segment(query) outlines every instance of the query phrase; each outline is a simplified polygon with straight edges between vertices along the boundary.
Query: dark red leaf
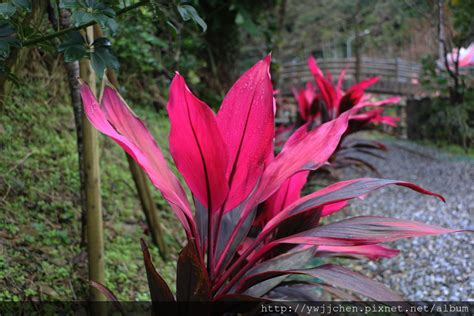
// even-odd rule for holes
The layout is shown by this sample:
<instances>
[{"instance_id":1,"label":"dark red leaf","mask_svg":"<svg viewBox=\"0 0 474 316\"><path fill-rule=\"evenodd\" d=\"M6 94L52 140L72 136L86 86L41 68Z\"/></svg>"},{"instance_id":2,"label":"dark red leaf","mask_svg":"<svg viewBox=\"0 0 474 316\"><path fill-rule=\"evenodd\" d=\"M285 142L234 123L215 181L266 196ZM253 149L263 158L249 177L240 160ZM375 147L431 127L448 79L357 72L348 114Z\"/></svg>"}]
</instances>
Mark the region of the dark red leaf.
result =
<instances>
[{"instance_id":1,"label":"dark red leaf","mask_svg":"<svg viewBox=\"0 0 474 316\"><path fill-rule=\"evenodd\" d=\"M402 301L403 299L397 294L385 287L384 285L374 281L362 275L345 268L330 264L325 265L310 269L281 271L271 271L251 276L244 280L239 290L244 290L266 280L284 275L306 275L320 279L329 284L363 295L378 301Z\"/></svg>"},{"instance_id":2,"label":"dark red leaf","mask_svg":"<svg viewBox=\"0 0 474 316\"><path fill-rule=\"evenodd\" d=\"M361 178L352 180L342 181L315 192L300 199L275 216L272 220L267 223L262 232L268 232L275 228L282 222L286 220L290 217L329 204L364 196L373 191L388 185L395 185L404 186L421 193L435 196L444 201L444 199L441 195L434 193L428 191L411 183L401 181L371 178Z\"/></svg>"},{"instance_id":3,"label":"dark red leaf","mask_svg":"<svg viewBox=\"0 0 474 316\"><path fill-rule=\"evenodd\" d=\"M141 246L143 253L148 282L151 298L154 305L153 309L155 310L155 306L159 306L154 303L166 302L174 302L175 299L171 291L166 283L162 277L157 272L152 262L148 248L144 240L141 238Z\"/></svg>"},{"instance_id":4,"label":"dark red leaf","mask_svg":"<svg viewBox=\"0 0 474 316\"><path fill-rule=\"evenodd\" d=\"M430 235L436 235L464 231L462 230L454 230L413 221L379 216L361 216L347 219L325 225L319 226L310 230L278 240L274 241L275 244L282 243L304 244L334 246L351 246L377 244L405 238Z\"/></svg>"},{"instance_id":5,"label":"dark red leaf","mask_svg":"<svg viewBox=\"0 0 474 316\"><path fill-rule=\"evenodd\" d=\"M336 265L328 264L312 269L310 275L311 275L324 281L325 283L357 293L378 301L403 301L403 298L396 293L387 288L382 284L372 280L361 274L352 271L343 267L338 266Z\"/></svg>"},{"instance_id":6,"label":"dark red leaf","mask_svg":"<svg viewBox=\"0 0 474 316\"><path fill-rule=\"evenodd\" d=\"M114 307L118 310L119 310L122 315L126 315L126 314L121 304L115 295L108 288L101 284L94 281L90 280L90 284L95 288L101 292L107 299L111 301Z\"/></svg>"},{"instance_id":7,"label":"dark red leaf","mask_svg":"<svg viewBox=\"0 0 474 316\"><path fill-rule=\"evenodd\" d=\"M177 302L207 302L211 301L211 296L210 283L206 269L204 265L203 259L199 257L198 252L195 246L192 242L189 242L187 246L182 250L179 256L177 266Z\"/></svg>"},{"instance_id":8,"label":"dark red leaf","mask_svg":"<svg viewBox=\"0 0 474 316\"><path fill-rule=\"evenodd\" d=\"M304 267L313 256L315 252L315 247L301 247L304 249L283 254L269 260L263 262L250 269L243 277L244 278L253 275L259 274L268 271L283 271L293 269L299 269ZM270 279L255 285L244 293L252 296L262 296L275 287L287 277L285 276Z\"/></svg>"}]
</instances>

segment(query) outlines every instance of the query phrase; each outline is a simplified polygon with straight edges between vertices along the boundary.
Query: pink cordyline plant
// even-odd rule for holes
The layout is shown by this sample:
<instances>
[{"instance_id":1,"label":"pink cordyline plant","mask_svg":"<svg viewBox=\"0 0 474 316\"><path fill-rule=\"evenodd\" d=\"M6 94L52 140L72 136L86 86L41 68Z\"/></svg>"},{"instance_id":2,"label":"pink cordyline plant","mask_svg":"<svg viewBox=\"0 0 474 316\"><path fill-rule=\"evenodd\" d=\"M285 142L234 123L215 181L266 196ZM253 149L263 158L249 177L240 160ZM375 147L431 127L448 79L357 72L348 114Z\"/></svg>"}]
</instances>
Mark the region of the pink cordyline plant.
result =
<instances>
[{"instance_id":1,"label":"pink cordyline plant","mask_svg":"<svg viewBox=\"0 0 474 316\"><path fill-rule=\"evenodd\" d=\"M312 100L322 103L320 109L322 123L334 119L349 109L354 109L350 119L364 122L365 124L376 123L384 123L392 126L396 126L397 118L389 116L382 116L383 106L399 102L400 97L393 97L375 102L369 100L370 95L366 94L365 90L380 80L378 77L373 77L354 84L347 91L343 91L342 87L346 71L344 69L340 74L336 84L334 84L332 76L329 71L324 75L322 71L318 66L315 58L311 56L308 60L308 66L313 76L319 92L317 94L312 86L308 84L305 90L306 95L314 95ZM360 114L360 110L371 108L369 111ZM308 93L308 88L313 91ZM312 106L309 102L307 106Z\"/></svg>"},{"instance_id":2,"label":"pink cordyline plant","mask_svg":"<svg viewBox=\"0 0 474 316\"><path fill-rule=\"evenodd\" d=\"M151 297L154 302L195 301L221 301L231 298L239 300L276 296L281 286L317 287L341 295L340 288L377 300L402 300L399 295L362 275L335 264L307 265L313 256L338 255L364 256L373 259L395 256L399 251L385 247L383 243L402 238L449 233L459 231L406 220L376 216L362 216L321 224L322 218L340 210L349 200L360 197L387 185L398 185L444 200L442 196L405 181L365 178L338 182L304 197L300 196L307 172L318 168L326 162L338 145L353 113L351 109L313 130L309 131L304 127L297 130L288 140L279 154L274 156L273 146L274 130L274 99L269 69L271 57L267 56L242 75L226 95L217 115L206 104L193 95L180 74L176 73L171 85L167 108L171 125L169 139L171 155L189 190L192 202L177 177L170 169L159 147L148 130L113 87L106 85L99 103L86 84L82 84L81 93L86 114L93 126L116 142L138 162L174 212L185 230L189 242L179 256L177 264L177 290L175 296L154 268L146 246L142 243ZM287 276L296 274L311 276L313 281L286 281ZM103 286L95 284L100 288L111 296Z\"/></svg>"},{"instance_id":3,"label":"pink cordyline plant","mask_svg":"<svg viewBox=\"0 0 474 316\"><path fill-rule=\"evenodd\" d=\"M298 110L301 121L295 127L298 127L303 124L307 124L309 129L313 129L321 124L334 119L349 109L354 109L350 118L350 123L354 123L352 128L350 127L346 134L355 132L371 124L379 124L381 123L396 127L396 122L400 119L390 116L383 116L384 105L393 104L399 102L400 97L393 97L374 102L369 100L370 95L366 94L365 90L372 85L379 81L379 77L373 77L352 85L347 91L343 91L342 87L346 71L344 70L340 73L336 84L329 70L325 75L318 65L315 58L311 56L308 59L308 66L310 71L313 76L315 85L309 80L303 89L292 88L293 95L298 106ZM361 113L362 109L371 109ZM294 125L287 130L294 130Z\"/></svg>"},{"instance_id":4,"label":"pink cordyline plant","mask_svg":"<svg viewBox=\"0 0 474 316\"><path fill-rule=\"evenodd\" d=\"M384 124L394 127L399 119L395 117L383 115L385 105L399 102L400 97L393 97L378 101L370 101L370 95L365 92L367 88L379 81L379 77L373 77L352 85L346 92L342 88L346 71L341 72L335 83L329 70L325 75L318 65L315 58L311 56L308 59L308 67L313 76L315 85L309 80L303 89L292 88L293 94L297 104L300 120L293 125L279 130L277 136L277 144L282 144L300 125L306 125L309 130L313 129L324 123L335 119L347 111L351 109L349 126L341 138L340 144L330 159L331 165L325 168L335 168L354 165L364 166L376 172L376 168L362 157L368 155L383 158L377 151L385 151L386 147L379 142L354 139L346 140L348 135L373 127L373 125Z\"/></svg>"}]
</instances>

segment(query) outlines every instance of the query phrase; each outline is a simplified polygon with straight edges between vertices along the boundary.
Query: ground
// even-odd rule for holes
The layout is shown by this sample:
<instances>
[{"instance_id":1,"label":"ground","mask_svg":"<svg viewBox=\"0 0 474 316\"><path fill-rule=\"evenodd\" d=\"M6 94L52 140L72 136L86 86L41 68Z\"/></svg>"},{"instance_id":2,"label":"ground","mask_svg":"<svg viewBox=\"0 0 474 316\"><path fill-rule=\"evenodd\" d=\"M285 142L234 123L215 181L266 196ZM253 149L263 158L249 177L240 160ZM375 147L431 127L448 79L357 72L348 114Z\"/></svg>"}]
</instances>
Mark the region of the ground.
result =
<instances>
[{"instance_id":1,"label":"ground","mask_svg":"<svg viewBox=\"0 0 474 316\"><path fill-rule=\"evenodd\" d=\"M445 204L435 198L422 195L401 187L392 187L380 190L363 200L355 201L344 215L369 215L388 216L419 221L451 228L473 229L474 207L474 159L470 156L448 153L429 147L401 140L384 140L388 147L385 160L375 158L369 159L377 168L383 178L404 180L418 184L428 190L442 194L447 200ZM411 300L456 301L470 301L474 299L474 279L472 272L474 267L473 244L472 234L467 233L456 233L439 236L431 236L400 240L390 245L402 251L397 257L376 262L363 261L353 265L354 268L382 282ZM351 169L345 169L342 177L348 179L365 176L378 177L370 172Z\"/></svg>"}]
</instances>

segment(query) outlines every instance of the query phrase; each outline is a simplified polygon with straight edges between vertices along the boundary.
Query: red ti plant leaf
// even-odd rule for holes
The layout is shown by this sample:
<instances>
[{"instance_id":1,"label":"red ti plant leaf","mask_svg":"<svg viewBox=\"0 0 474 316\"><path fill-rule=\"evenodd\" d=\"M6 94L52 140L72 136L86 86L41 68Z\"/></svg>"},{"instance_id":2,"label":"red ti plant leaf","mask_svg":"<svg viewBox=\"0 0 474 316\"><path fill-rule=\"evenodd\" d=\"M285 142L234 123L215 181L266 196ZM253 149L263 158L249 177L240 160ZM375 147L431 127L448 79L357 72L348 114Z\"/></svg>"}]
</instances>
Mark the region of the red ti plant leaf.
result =
<instances>
[{"instance_id":1,"label":"red ti plant leaf","mask_svg":"<svg viewBox=\"0 0 474 316\"><path fill-rule=\"evenodd\" d=\"M90 284L95 288L101 292L108 300L112 302L113 306L118 310L119 310L122 315L125 316L126 314L124 310L122 305L118 299L108 288L103 285L92 280L90 280Z\"/></svg>"},{"instance_id":2,"label":"red ti plant leaf","mask_svg":"<svg viewBox=\"0 0 474 316\"><path fill-rule=\"evenodd\" d=\"M148 248L144 240L141 238L141 246L143 254L146 271L147 275L148 283L152 301L157 303L164 302L174 302L175 300L174 296L168 286L164 280L157 272L152 262ZM158 305L153 308L158 306Z\"/></svg>"},{"instance_id":3,"label":"red ti plant leaf","mask_svg":"<svg viewBox=\"0 0 474 316\"><path fill-rule=\"evenodd\" d=\"M161 151L150 133L142 122L135 115L113 87L109 86L105 87L101 104L100 106L89 87L83 82L80 89L84 107L84 111L92 125L101 132L110 137L122 147L128 154L132 156L148 175L153 183L161 192L164 198L168 201L187 232L188 236L192 236L196 228L194 224L191 209L184 190L175 175L171 172Z\"/></svg>"},{"instance_id":4,"label":"red ti plant leaf","mask_svg":"<svg viewBox=\"0 0 474 316\"><path fill-rule=\"evenodd\" d=\"M269 72L271 59L269 54L264 60L260 61L247 71L240 78L232 87L226 95L217 116L217 122L227 146L229 157L227 173L229 184L229 194L225 206L225 211L231 210L245 200L252 191L262 174L267 160L273 151L272 140L274 136L274 116L272 86Z\"/></svg>"},{"instance_id":5,"label":"red ti plant leaf","mask_svg":"<svg viewBox=\"0 0 474 316\"><path fill-rule=\"evenodd\" d=\"M324 77L324 75L323 73L317 64L316 59L312 56L311 55L308 59L308 66L312 74L315 78L320 77Z\"/></svg>"},{"instance_id":6,"label":"red ti plant leaf","mask_svg":"<svg viewBox=\"0 0 474 316\"><path fill-rule=\"evenodd\" d=\"M202 301L206 302L211 301L210 283L203 259L198 256L198 252L193 243L189 243L181 252L178 259L177 272L177 301L180 302Z\"/></svg>"},{"instance_id":7,"label":"red ti plant leaf","mask_svg":"<svg viewBox=\"0 0 474 316\"><path fill-rule=\"evenodd\" d=\"M454 230L413 221L377 216L359 216L317 227L307 231L272 242L275 243L287 243L336 246L351 246L375 244L392 241L404 238L431 235L436 235L464 231L462 230Z\"/></svg>"},{"instance_id":8,"label":"red ti plant leaf","mask_svg":"<svg viewBox=\"0 0 474 316\"><path fill-rule=\"evenodd\" d=\"M348 111L335 120L326 123L314 130L306 133L302 136L287 143L280 153L276 157L267 167L263 173L261 183L259 186L260 190L256 194L258 197L258 202L262 202L275 192L288 178L299 171L316 169L325 163L332 154L339 143L341 137L346 130L350 114Z\"/></svg>"},{"instance_id":9,"label":"red ti plant leaf","mask_svg":"<svg viewBox=\"0 0 474 316\"><path fill-rule=\"evenodd\" d=\"M227 242L217 263L218 268L221 264L226 256L233 256L239 241L236 244L235 239L246 220L258 204L264 201L272 195L292 175L305 170L312 170L317 168L324 164L336 148L339 141L347 126L350 113L348 112L337 119L326 123L322 125L317 129L310 132L306 133L303 126L292 136L283 149L274 160L269 163L264 172L255 192L246 203L239 219L233 228L233 232Z\"/></svg>"},{"instance_id":10,"label":"red ti plant leaf","mask_svg":"<svg viewBox=\"0 0 474 316\"><path fill-rule=\"evenodd\" d=\"M241 292L269 279L285 275L306 275L320 279L326 283L363 295L378 301L401 301L403 300L399 295L388 289L383 285L368 278L360 274L339 266L328 264L314 268L298 270L276 271L269 271L253 275L243 280L237 291Z\"/></svg>"},{"instance_id":11,"label":"red ti plant leaf","mask_svg":"<svg viewBox=\"0 0 474 316\"><path fill-rule=\"evenodd\" d=\"M370 245L352 246L318 246L318 250L317 255L323 255L326 253L333 255L342 255L346 254L353 255L359 255L364 256L372 260L376 260L382 258L390 258L395 256L399 254L400 250L393 249L375 244Z\"/></svg>"},{"instance_id":12,"label":"red ti plant leaf","mask_svg":"<svg viewBox=\"0 0 474 316\"><path fill-rule=\"evenodd\" d=\"M351 86L341 99L338 108L339 113L342 113L350 109L359 104L363 97L366 89L370 86L374 84L379 81L379 77L373 77L360 82L355 84L356 85Z\"/></svg>"},{"instance_id":13,"label":"red ti plant leaf","mask_svg":"<svg viewBox=\"0 0 474 316\"><path fill-rule=\"evenodd\" d=\"M317 108L315 108L316 103L315 102L317 99L317 95L314 87L311 82L307 82L305 89L298 90L295 88L292 89L293 94L298 105L301 118L305 121L310 121L317 117L319 113Z\"/></svg>"},{"instance_id":14,"label":"red ti plant leaf","mask_svg":"<svg viewBox=\"0 0 474 316\"><path fill-rule=\"evenodd\" d=\"M324 282L340 288L348 290L355 293L360 294L375 300L384 302L391 301L403 301L402 297L387 288L383 285L370 279L363 275L352 271L348 269L337 265L328 264L316 268L312 271L311 275L324 281Z\"/></svg>"},{"instance_id":15,"label":"red ti plant leaf","mask_svg":"<svg viewBox=\"0 0 474 316\"><path fill-rule=\"evenodd\" d=\"M303 187L306 183L309 171L301 171L296 173L287 179L274 194L267 199L263 205L263 209L261 215L261 220L265 223L275 216L275 215L286 207L300 198L301 191Z\"/></svg>"},{"instance_id":16,"label":"red ti plant leaf","mask_svg":"<svg viewBox=\"0 0 474 316\"><path fill-rule=\"evenodd\" d=\"M313 211L326 205L337 203L366 195L371 192L387 185L398 185L407 187L424 194L436 196L443 200L442 196L430 192L410 183L400 181L366 178L344 181L334 184L298 200L280 212L265 225L253 243L252 247L248 247L241 257L249 255L256 247L261 245L275 229L283 225L289 220L306 212ZM294 243L320 245L338 245L342 246L364 244L362 243L345 243L341 242L337 243L317 243L317 239L304 237L304 231L301 235L297 235L273 241L263 245L252 257L246 266L250 267L258 260L274 247L282 243ZM234 278L234 283L242 277L245 269L242 269ZM234 265L241 262L239 259ZM230 287L230 285L226 285L226 289Z\"/></svg>"},{"instance_id":17,"label":"red ti plant leaf","mask_svg":"<svg viewBox=\"0 0 474 316\"><path fill-rule=\"evenodd\" d=\"M332 204L328 204L322 207L321 216L322 217L324 217L341 210L348 205L347 201L341 201Z\"/></svg>"},{"instance_id":18,"label":"red ti plant leaf","mask_svg":"<svg viewBox=\"0 0 474 316\"><path fill-rule=\"evenodd\" d=\"M382 187L389 185L395 185L404 186L416 191L424 194L436 196L444 201L444 198L438 194L433 193L415 185L407 182L393 180L366 178L343 181L336 183L300 199L281 212L266 224L263 230L263 232L270 230L289 217L304 212L309 211L317 207L322 207L326 205L344 201L363 196Z\"/></svg>"},{"instance_id":19,"label":"red ti plant leaf","mask_svg":"<svg viewBox=\"0 0 474 316\"><path fill-rule=\"evenodd\" d=\"M167 108L171 124L170 135L170 150L177 168L184 177L189 187L200 203L212 213L219 209L227 196L228 190L226 174L227 164L226 148L213 112L207 105L192 94L181 75L177 73L171 84L169 100Z\"/></svg>"},{"instance_id":20,"label":"red ti plant leaf","mask_svg":"<svg viewBox=\"0 0 474 316\"><path fill-rule=\"evenodd\" d=\"M265 261L251 268L243 277L276 270L281 271L293 269L303 268L313 256L315 252L315 247L299 247L301 248L288 253L283 254ZM250 289L246 291L246 294L253 296L262 296L282 282L287 276L283 275L257 284Z\"/></svg>"}]
</instances>

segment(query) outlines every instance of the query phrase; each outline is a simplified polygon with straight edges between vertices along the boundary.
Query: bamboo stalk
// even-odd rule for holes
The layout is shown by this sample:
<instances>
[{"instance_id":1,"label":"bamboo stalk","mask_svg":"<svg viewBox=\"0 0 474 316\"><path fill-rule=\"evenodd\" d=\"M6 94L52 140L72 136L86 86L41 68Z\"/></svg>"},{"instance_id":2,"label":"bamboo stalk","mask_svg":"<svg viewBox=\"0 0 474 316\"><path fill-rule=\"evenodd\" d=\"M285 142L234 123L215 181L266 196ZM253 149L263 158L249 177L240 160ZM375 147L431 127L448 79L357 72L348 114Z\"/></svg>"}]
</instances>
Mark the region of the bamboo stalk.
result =
<instances>
[{"instance_id":1,"label":"bamboo stalk","mask_svg":"<svg viewBox=\"0 0 474 316\"><path fill-rule=\"evenodd\" d=\"M84 158L86 190L87 224L87 241L89 280L104 284L105 280L104 272L105 268L104 255L103 225L101 204L100 183L98 133L92 126L84 114L83 116L83 124ZM96 93L96 79L95 74L90 65L89 60L83 59L80 63L80 74L82 79L87 82L94 93ZM90 299L93 301L104 301L105 297L95 287L90 286ZM93 27L87 28L87 34L89 41L93 41Z\"/></svg>"},{"instance_id":2,"label":"bamboo stalk","mask_svg":"<svg viewBox=\"0 0 474 316\"><path fill-rule=\"evenodd\" d=\"M163 238L163 231L160 222L158 211L155 204L147 181L147 177L144 172L133 159L133 158L126 154L129 166L137 191L140 201L147 223L148 229L150 233L153 243L158 246L162 258L166 259L168 252L167 246ZM111 84L118 88L118 81L115 73L112 69L107 69L107 76ZM99 25L94 25L94 34L96 38L102 37L103 33Z\"/></svg>"}]
</instances>

